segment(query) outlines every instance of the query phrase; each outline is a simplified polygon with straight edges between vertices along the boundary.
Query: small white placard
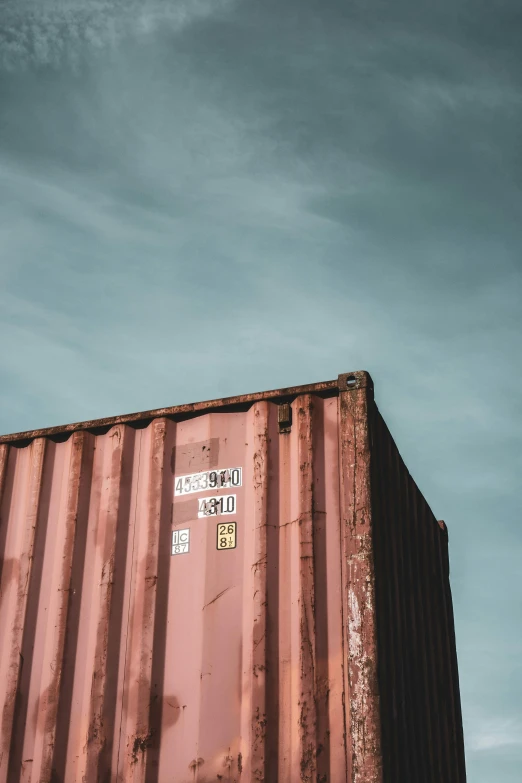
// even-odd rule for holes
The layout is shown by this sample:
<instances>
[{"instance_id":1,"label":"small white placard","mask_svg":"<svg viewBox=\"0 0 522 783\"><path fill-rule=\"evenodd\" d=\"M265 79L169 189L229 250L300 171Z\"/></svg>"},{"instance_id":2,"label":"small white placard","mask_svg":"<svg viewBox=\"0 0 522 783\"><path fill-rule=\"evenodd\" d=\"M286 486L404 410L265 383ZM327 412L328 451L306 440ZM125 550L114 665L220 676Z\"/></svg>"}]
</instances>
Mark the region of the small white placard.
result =
<instances>
[{"instance_id":1,"label":"small white placard","mask_svg":"<svg viewBox=\"0 0 522 783\"><path fill-rule=\"evenodd\" d=\"M172 532L172 555L177 555L187 553L189 552L190 542L190 529L179 529Z\"/></svg>"},{"instance_id":2,"label":"small white placard","mask_svg":"<svg viewBox=\"0 0 522 783\"><path fill-rule=\"evenodd\" d=\"M174 492L175 496L179 496L211 490L218 490L224 488L233 488L242 486L242 468L238 467L236 468L231 468L211 470L198 473L179 476L175 476Z\"/></svg>"},{"instance_id":3,"label":"small white placard","mask_svg":"<svg viewBox=\"0 0 522 783\"><path fill-rule=\"evenodd\" d=\"M231 514L236 514L236 494L231 495L225 495L202 498L198 500L198 518L203 518Z\"/></svg>"}]
</instances>

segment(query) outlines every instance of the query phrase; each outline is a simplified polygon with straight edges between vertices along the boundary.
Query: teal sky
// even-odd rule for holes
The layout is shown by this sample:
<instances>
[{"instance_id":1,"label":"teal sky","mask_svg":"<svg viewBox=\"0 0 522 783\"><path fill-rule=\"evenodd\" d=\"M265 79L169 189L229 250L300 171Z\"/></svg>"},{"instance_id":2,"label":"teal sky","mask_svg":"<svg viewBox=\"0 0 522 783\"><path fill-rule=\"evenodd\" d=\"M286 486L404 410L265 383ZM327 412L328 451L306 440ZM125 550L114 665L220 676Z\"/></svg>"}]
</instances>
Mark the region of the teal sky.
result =
<instances>
[{"instance_id":1,"label":"teal sky","mask_svg":"<svg viewBox=\"0 0 522 783\"><path fill-rule=\"evenodd\" d=\"M522 7L519 0L438 0L437 4L414 0L179 0L3 0L0 14L0 431L5 433L222 396L329 379L349 370L368 369L375 380L377 401L411 472L438 517L448 523L469 783L519 783L522 779L522 340Z\"/></svg>"}]
</instances>

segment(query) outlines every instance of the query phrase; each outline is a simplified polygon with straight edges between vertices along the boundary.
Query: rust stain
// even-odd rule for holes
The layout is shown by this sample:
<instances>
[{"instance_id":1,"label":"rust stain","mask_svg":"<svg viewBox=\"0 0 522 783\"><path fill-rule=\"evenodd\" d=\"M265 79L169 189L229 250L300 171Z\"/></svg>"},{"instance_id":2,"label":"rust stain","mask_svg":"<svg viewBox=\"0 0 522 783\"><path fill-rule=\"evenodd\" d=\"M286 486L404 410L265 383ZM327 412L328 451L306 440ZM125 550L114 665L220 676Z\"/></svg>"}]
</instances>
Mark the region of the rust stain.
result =
<instances>
[{"instance_id":1,"label":"rust stain","mask_svg":"<svg viewBox=\"0 0 522 783\"><path fill-rule=\"evenodd\" d=\"M180 475L194 473L218 467L220 446L219 438L214 437L206 440L191 443L172 449L171 458L171 472Z\"/></svg>"},{"instance_id":2,"label":"rust stain","mask_svg":"<svg viewBox=\"0 0 522 783\"><path fill-rule=\"evenodd\" d=\"M174 526L179 526L190 521L194 521L198 519L198 498L196 497L185 500L175 499L173 503L172 518L172 522Z\"/></svg>"},{"instance_id":3,"label":"rust stain","mask_svg":"<svg viewBox=\"0 0 522 783\"><path fill-rule=\"evenodd\" d=\"M165 696L163 700L164 707L163 712L163 727L166 729L176 724L180 717L182 709L178 699L175 695L170 696Z\"/></svg>"},{"instance_id":4,"label":"rust stain","mask_svg":"<svg viewBox=\"0 0 522 783\"><path fill-rule=\"evenodd\" d=\"M137 764L139 760L143 759L143 757L147 750L152 744L152 734L148 734L134 737L131 753L131 764Z\"/></svg>"},{"instance_id":5,"label":"rust stain","mask_svg":"<svg viewBox=\"0 0 522 783\"><path fill-rule=\"evenodd\" d=\"M233 589L233 586L226 588L219 593L209 602L203 606L203 610L209 606L213 604L221 597L230 590Z\"/></svg>"},{"instance_id":6,"label":"rust stain","mask_svg":"<svg viewBox=\"0 0 522 783\"><path fill-rule=\"evenodd\" d=\"M318 394L324 392L336 392L338 387L337 380L333 380L302 386L289 387L281 389L207 401L163 408L138 413L87 421L54 427L10 434L0 437L0 443L15 443L19 441L33 440L38 437L46 437L81 430L108 428L117 424L133 423L156 419L162 417L173 417L200 412L220 411L224 408L252 403L259 401L272 400L288 397L292 397L309 392Z\"/></svg>"},{"instance_id":7,"label":"rust stain","mask_svg":"<svg viewBox=\"0 0 522 783\"><path fill-rule=\"evenodd\" d=\"M315 589L314 550L313 444L312 428L313 404L312 397L307 395L298 410L298 454L299 476L299 517L300 591L299 601L300 607L300 653L301 687L299 703L299 723L301 739L300 758L301 780L305 783L316 780L316 737L317 725L316 704L317 700L316 679Z\"/></svg>"},{"instance_id":8,"label":"rust stain","mask_svg":"<svg viewBox=\"0 0 522 783\"><path fill-rule=\"evenodd\" d=\"M111 649L110 640L114 627L111 623L115 606L115 567L117 555L118 522L123 496L122 489L126 476L124 462L124 453L133 436L129 431L118 427L115 432L110 432L107 446L106 463L109 473L104 475L104 484L107 495L102 497L97 517L96 541L101 561L98 588L96 595L96 636L90 693L89 716L85 749L86 759L86 777L95 779L112 742L113 720L113 711L107 704L105 699L113 662L109 654Z\"/></svg>"},{"instance_id":9,"label":"rust stain","mask_svg":"<svg viewBox=\"0 0 522 783\"><path fill-rule=\"evenodd\" d=\"M377 679L377 634L374 609L375 574L372 547L372 531L370 473L370 443L368 427L368 408L373 402L370 386L359 384L341 394L341 456L342 476L345 481L343 496L343 520L350 532L344 539L344 555L346 566L347 595L346 614L347 628L349 703L351 781L355 783L382 783L382 764L379 693Z\"/></svg>"},{"instance_id":10,"label":"rust stain","mask_svg":"<svg viewBox=\"0 0 522 783\"><path fill-rule=\"evenodd\" d=\"M2 597L3 591L5 591L11 581L16 581L19 579L20 569L20 562L18 558L5 558L2 562L2 570L1 575L2 579L0 585L0 598Z\"/></svg>"},{"instance_id":11,"label":"rust stain","mask_svg":"<svg viewBox=\"0 0 522 783\"><path fill-rule=\"evenodd\" d=\"M254 405L254 432L252 462L253 496L255 507L253 524L254 534L253 564L250 570L253 601L251 647L252 678L249 685L252 690L249 747L245 748L248 767L245 771L245 778L259 781L259 772L264 773L266 762L267 724L266 705L267 637L267 560L268 476L267 472L269 443L268 438L269 414L267 402ZM238 770L240 775L243 769L243 754L240 750L238 757Z\"/></svg>"}]
</instances>

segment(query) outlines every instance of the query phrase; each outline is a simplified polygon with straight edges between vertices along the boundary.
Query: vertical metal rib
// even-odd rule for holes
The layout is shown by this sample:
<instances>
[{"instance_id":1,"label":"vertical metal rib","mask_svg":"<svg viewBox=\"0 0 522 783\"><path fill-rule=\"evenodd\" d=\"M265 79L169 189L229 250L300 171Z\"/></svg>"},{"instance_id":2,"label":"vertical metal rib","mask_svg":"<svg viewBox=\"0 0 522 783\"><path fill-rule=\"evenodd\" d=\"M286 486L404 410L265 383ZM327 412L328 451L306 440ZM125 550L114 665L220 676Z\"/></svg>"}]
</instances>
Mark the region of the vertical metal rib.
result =
<instances>
[{"instance_id":1,"label":"vertical metal rib","mask_svg":"<svg viewBox=\"0 0 522 783\"><path fill-rule=\"evenodd\" d=\"M266 693L265 708L267 719L265 742L265 763L264 772L266 780L278 781L278 770L280 754L280 707L281 701L280 678L280 625L279 621L280 601L280 502L281 494L280 471L280 444L289 441L289 434L280 436L277 413L279 407L268 402L267 450L266 477L267 486L266 525L267 598L266 615L266 643L265 647L266 665Z\"/></svg>"},{"instance_id":2,"label":"vertical metal rib","mask_svg":"<svg viewBox=\"0 0 522 783\"><path fill-rule=\"evenodd\" d=\"M0 509L2 504L5 482L7 471L7 466L9 455L10 446L6 444L0 444Z\"/></svg>"},{"instance_id":3,"label":"vertical metal rib","mask_svg":"<svg viewBox=\"0 0 522 783\"><path fill-rule=\"evenodd\" d=\"M33 765L32 774L42 783L49 783L53 776L53 757L57 728L59 697L62 680L65 640L71 585L73 559L85 447L86 441L93 438L86 433L74 433L67 444L61 444L59 448L66 452L67 464L62 467L64 479L56 505L56 514L53 513L53 530L48 532L49 550L46 571L52 578L52 583L47 586L51 593L43 598L48 600L48 611L46 617L47 631L42 650L42 672L45 677L50 672L49 680L40 681L39 688L45 688L40 698L37 745L33 754ZM62 482L56 481L58 488Z\"/></svg>"},{"instance_id":4,"label":"vertical metal rib","mask_svg":"<svg viewBox=\"0 0 522 783\"><path fill-rule=\"evenodd\" d=\"M73 684L77 675L76 670L80 624L80 613L83 585L93 464L95 447L95 437L86 431L72 435L72 450L70 461L68 491L66 503L66 517L67 543L65 550L68 554L63 563L64 585L69 584L64 590L67 602L67 612L63 603L63 612L60 616L60 625L65 622L65 631L62 646L60 679L52 747L53 753L50 780L60 783L66 779L67 756L69 748L71 718L73 710ZM53 728L49 727L49 742ZM69 544L71 549L69 558Z\"/></svg>"},{"instance_id":5,"label":"vertical metal rib","mask_svg":"<svg viewBox=\"0 0 522 783\"><path fill-rule=\"evenodd\" d=\"M332 515L331 496L338 498L337 481L326 480L338 475L335 438L327 444L327 434L332 414L337 412L337 405L325 404L324 400L314 397L312 407L313 496L312 500L313 530L314 616L315 632L315 696L316 730L315 742L316 750L316 779L322 783L333 780L339 780L344 770L342 755L342 733L335 716L336 710L343 706L339 699L339 656L335 644L335 630L339 630L340 611L336 599L339 595L338 546L332 562L329 562L329 546L338 529L338 519Z\"/></svg>"},{"instance_id":6,"label":"vertical metal rib","mask_svg":"<svg viewBox=\"0 0 522 783\"><path fill-rule=\"evenodd\" d=\"M22 648L26 624L27 605L33 561L35 536L39 511L43 469L47 442L43 439L37 439L31 445L30 449L18 455L14 467L13 503L2 523L8 525L4 555L5 560L2 575L0 613L0 636L2 643L0 650L0 681L3 685L0 700L1 721L0 782L4 783L20 770L13 770L13 758L16 752L17 737L13 730L17 715L23 707L23 699L19 689L24 663Z\"/></svg>"},{"instance_id":7,"label":"vertical metal rib","mask_svg":"<svg viewBox=\"0 0 522 783\"><path fill-rule=\"evenodd\" d=\"M79 675L74 680L73 703L75 707L71 714L71 747L77 751L68 754L65 779L97 780L101 772L99 768L113 742L114 734L114 684L118 679L120 657L118 641L123 619L123 592L122 587L125 562L134 439L134 430L117 425L106 434L97 438L94 463L85 553L76 666Z\"/></svg>"},{"instance_id":8,"label":"vertical metal rib","mask_svg":"<svg viewBox=\"0 0 522 783\"><path fill-rule=\"evenodd\" d=\"M297 423L298 429L298 499L299 549L299 626L300 630L299 663L300 681L299 700L300 770L302 783L316 781L316 735L317 727L316 704L316 644L315 611L314 550L313 505L313 488L312 396L307 395L298 399Z\"/></svg>"},{"instance_id":9,"label":"vertical metal rib","mask_svg":"<svg viewBox=\"0 0 522 783\"><path fill-rule=\"evenodd\" d=\"M5 551L7 538L8 526L10 509L13 481L7 482L8 465L9 461L10 453L13 453L11 464L15 463L16 457L17 449L10 449L9 445L1 443L0 448L0 588L2 585L2 575L7 556ZM2 599L2 593L0 593L0 603ZM5 488L9 486L8 490Z\"/></svg>"},{"instance_id":10,"label":"vertical metal rib","mask_svg":"<svg viewBox=\"0 0 522 783\"><path fill-rule=\"evenodd\" d=\"M268 430L269 414L268 403L261 402L254 405L249 417L253 415L253 443L247 454L247 459L252 465L253 486L248 490L249 505L244 527L245 545L248 552L245 562L245 604L243 612L244 635L243 640L242 688L245 697L241 713L241 766L244 779L254 782L264 780L266 764L267 709L266 705L267 671L267 549L268 477Z\"/></svg>"},{"instance_id":11,"label":"vertical metal rib","mask_svg":"<svg viewBox=\"0 0 522 783\"><path fill-rule=\"evenodd\" d=\"M169 420L165 420L165 433L162 478L159 492L161 496L160 515L158 535L157 585L155 598L150 700L149 731L151 739L147 750L145 783L160 783L160 755L162 748L162 728L166 709L172 708L165 697L165 685L166 665L172 663L166 659L166 644L169 619L169 602L171 557L173 474L168 455L172 455L176 444L177 425ZM160 466L156 465L156 472Z\"/></svg>"},{"instance_id":12,"label":"vertical metal rib","mask_svg":"<svg viewBox=\"0 0 522 783\"><path fill-rule=\"evenodd\" d=\"M298 556L295 540L295 510L292 503L294 477L292 469L294 461L296 427L294 426L290 433L278 435L279 457L279 504L278 533L279 539L277 572L278 586L278 613L276 622L278 627L278 676L278 699L279 725L278 748L279 753L277 780L286 780L294 783L299 774L299 758L294 752L294 738L297 721L294 710L298 698L294 674L298 667L294 662L295 639L300 631L295 629L296 606L298 599L298 589L294 566Z\"/></svg>"},{"instance_id":13,"label":"vertical metal rib","mask_svg":"<svg viewBox=\"0 0 522 783\"><path fill-rule=\"evenodd\" d=\"M124 701L119 772L123 780L144 782L146 774L147 753L153 739L150 729L150 697L152 689L152 672L160 531L162 504L162 485L164 480L166 419L158 419L138 434L141 439L140 479L134 528L133 558L131 568L130 607L125 672Z\"/></svg>"}]
</instances>

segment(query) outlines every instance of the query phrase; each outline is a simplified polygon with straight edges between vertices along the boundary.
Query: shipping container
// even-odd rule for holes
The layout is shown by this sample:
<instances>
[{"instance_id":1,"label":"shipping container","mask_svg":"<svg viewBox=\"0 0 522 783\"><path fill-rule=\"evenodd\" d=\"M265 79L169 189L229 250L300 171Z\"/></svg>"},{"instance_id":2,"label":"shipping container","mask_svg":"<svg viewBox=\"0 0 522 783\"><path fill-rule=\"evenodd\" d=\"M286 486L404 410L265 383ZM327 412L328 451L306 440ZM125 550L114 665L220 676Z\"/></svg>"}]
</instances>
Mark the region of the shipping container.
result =
<instances>
[{"instance_id":1,"label":"shipping container","mask_svg":"<svg viewBox=\"0 0 522 783\"><path fill-rule=\"evenodd\" d=\"M141 781L149 783L465 783L464 750L445 523L436 520L410 475L375 404L371 377L365 372L351 372L327 382L0 437L0 712L1 718L0 783Z\"/></svg>"}]
</instances>

